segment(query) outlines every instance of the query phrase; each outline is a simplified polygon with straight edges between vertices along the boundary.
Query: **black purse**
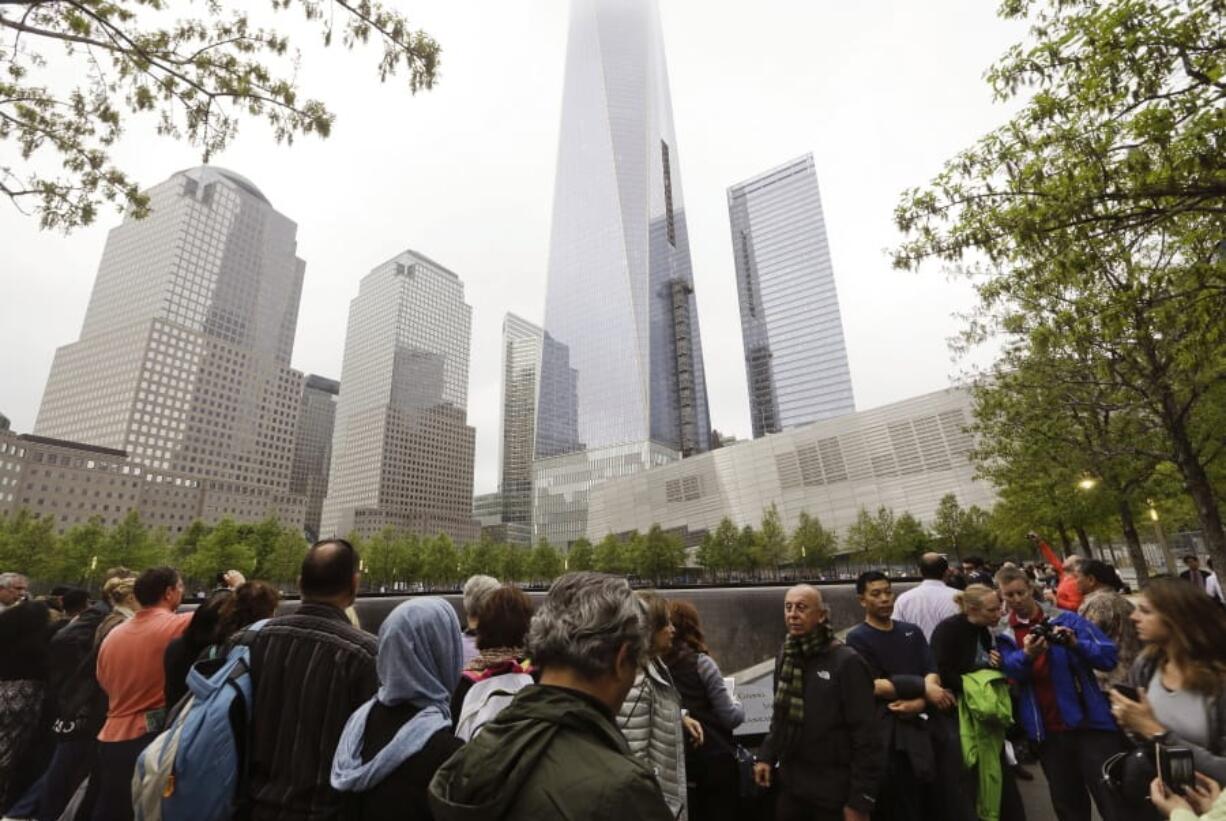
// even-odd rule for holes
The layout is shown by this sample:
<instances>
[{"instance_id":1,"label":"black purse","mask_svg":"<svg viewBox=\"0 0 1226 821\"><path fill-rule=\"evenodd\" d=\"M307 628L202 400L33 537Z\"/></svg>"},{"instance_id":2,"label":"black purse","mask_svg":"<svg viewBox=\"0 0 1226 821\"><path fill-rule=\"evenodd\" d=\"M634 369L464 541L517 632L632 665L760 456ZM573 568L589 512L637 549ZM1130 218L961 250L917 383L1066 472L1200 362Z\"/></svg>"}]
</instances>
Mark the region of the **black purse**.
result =
<instances>
[{"instance_id":1,"label":"black purse","mask_svg":"<svg viewBox=\"0 0 1226 821\"><path fill-rule=\"evenodd\" d=\"M1157 744L1144 744L1136 747L1129 751L1117 753L1106 760L1102 765L1101 774L1102 779L1109 789L1131 805L1143 806L1148 801L1151 783L1157 775L1156 750Z\"/></svg>"}]
</instances>

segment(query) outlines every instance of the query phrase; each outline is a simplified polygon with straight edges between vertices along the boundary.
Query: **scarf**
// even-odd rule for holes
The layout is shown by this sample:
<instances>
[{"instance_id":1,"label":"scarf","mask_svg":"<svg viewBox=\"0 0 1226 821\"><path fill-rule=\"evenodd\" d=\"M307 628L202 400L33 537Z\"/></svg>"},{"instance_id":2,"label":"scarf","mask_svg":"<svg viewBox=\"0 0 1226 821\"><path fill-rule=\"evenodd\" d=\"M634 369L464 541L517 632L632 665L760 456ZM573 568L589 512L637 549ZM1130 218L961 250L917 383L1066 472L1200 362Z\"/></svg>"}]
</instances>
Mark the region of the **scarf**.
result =
<instances>
[{"instance_id":1,"label":"scarf","mask_svg":"<svg viewBox=\"0 0 1226 821\"><path fill-rule=\"evenodd\" d=\"M833 631L824 621L806 634L799 636L789 635L785 642L774 706L775 715L783 720L789 738L793 737L804 725L803 671L805 662L829 646L833 639Z\"/></svg>"},{"instance_id":2,"label":"scarf","mask_svg":"<svg viewBox=\"0 0 1226 821\"><path fill-rule=\"evenodd\" d=\"M525 672L530 671L531 666L526 657L525 650L521 647L500 647L483 649L465 665L464 672L467 677L475 681L480 680L491 675L507 672L511 667L522 663Z\"/></svg>"},{"instance_id":3,"label":"scarf","mask_svg":"<svg viewBox=\"0 0 1226 821\"><path fill-rule=\"evenodd\" d=\"M436 732L451 726L450 699L459 681L462 662L462 642L458 618L453 608L439 597L408 600L393 610L380 628L376 665L380 686L376 696L359 707L349 718L342 733L332 764L330 779L333 788L343 792L364 792L379 784L409 758L419 752ZM367 721L376 700L387 706L409 703L421 709L400 728L390 742L364 764L361 757Z\"/></svg>"}]
</instances>

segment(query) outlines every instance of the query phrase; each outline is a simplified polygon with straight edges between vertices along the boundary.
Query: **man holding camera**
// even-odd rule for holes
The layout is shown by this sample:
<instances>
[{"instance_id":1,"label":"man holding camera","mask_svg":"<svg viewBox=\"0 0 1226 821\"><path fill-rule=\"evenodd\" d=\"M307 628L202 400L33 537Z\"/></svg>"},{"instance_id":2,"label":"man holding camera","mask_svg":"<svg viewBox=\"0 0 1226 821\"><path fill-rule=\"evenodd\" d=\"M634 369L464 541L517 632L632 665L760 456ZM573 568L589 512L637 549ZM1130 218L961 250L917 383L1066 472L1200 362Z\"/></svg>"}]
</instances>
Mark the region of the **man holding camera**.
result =
<instances>
[{"instance_id":1,"label":"man holding camera","mask_svg":"<svg viewBox=\"0 0 1226 821\"><path fill-rule=\"evenodd\" d=\"M1004 673L1019 686L1018 718L1028 738L1038 745L1039 760L1049 785L1050 796L1059 821L1091 821L1091 797L1104 821L1124 818L1117 799L1101 780L1101 765L1112 755L1125 747L1111 714L1109 702L1098 686L1093 670L1110 671L1117 663L1117 647L1094 624L1072 612L1061 612L1050 619L1034 598L1032 583L1022 571L1008 566L997 573L996 581L1009 612L1008 627L996 638Z\"/></svg>"}]
</instances>

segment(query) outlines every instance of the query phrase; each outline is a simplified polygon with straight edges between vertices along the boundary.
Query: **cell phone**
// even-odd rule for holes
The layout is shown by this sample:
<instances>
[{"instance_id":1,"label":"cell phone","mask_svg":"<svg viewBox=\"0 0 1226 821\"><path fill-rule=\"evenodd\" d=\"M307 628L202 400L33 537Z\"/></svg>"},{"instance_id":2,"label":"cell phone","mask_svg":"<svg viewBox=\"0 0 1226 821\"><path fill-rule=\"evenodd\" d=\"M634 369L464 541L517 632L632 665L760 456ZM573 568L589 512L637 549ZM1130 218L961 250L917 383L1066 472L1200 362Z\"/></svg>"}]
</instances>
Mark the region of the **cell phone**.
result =
<instances>
[{"instance_id":1,"label":"cell phone","mask_svg":"<svg viewBox=\"0 0 1226 821\"><path fill-rule=\"evenodd\" d=\"M1193 787L1195 780L1194 760L1192 750L1185 747L1169 747L1157 742L1155 746L1157 770L1166 788L1176 795L1182 795L1187 790Z\"/></svg>"},{"instance_id":2,"label":"cell phone","mask_svg":"<svg viewBox=\"0 0 1226 821\"><path fill-rule=\"evenodd\" d=\"M1129 685L1121 684L1116 684L1112 686L1112 688L1126 698L1135 702L1140 702L1140 696L1137 688Z\"/></svg>"}]
</instances>

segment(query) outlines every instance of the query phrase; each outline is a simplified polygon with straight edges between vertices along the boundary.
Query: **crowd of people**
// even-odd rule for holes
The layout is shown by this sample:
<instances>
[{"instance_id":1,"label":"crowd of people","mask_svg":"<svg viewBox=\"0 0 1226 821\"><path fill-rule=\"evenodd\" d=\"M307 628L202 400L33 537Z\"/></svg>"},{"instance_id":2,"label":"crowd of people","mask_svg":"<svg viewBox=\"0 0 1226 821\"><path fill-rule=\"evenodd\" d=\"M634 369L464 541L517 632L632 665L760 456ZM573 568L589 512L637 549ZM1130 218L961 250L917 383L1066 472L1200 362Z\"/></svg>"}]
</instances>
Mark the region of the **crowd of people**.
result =
<instances>
[{"instance_id":1,"label":"crowd of people","mask_svg":"<svg viewBox=\"0 0 1226 821\"><path fill-rule=\"evenodd\" d=\"M972 556L954 567L939 553L921 557L921 582L897 597L887 574L868 570L855 581L864 619L839 640L820 589L801 584L785 592L769 729L752 754L735 734L747 712L711 654L695 604L631 588L624 578L588 572L564 574L538 604L516 586L478 575L464 586L462 613L441 597L411 597L389 612L374 636L362 629L353 610L362 566L352 544L335 538L312 545L301 564L299 605L281 616L277 589L231 570L197 608L182 613L183 581L175 569L107 570L98 602L71 588L30 600L26 578L0 573L0 803L6 819L125 821L132 818L355 819L686 819L699 820L1025 819L1019 781L1041 767L1056 818L1089 821L1093 806L1104 821L1226 815L1219 785L1226 782L1226 619L1214 577L1191 563L1183 578L1155 578L1131 598L1113 567L1095 559L1060 560L1042 543L1046 566L991 566ZM220 795L219 810L173 803L195 789ZM207 766L187 765L202 737L210 742Z\"/></svg>"}]
</instances>

